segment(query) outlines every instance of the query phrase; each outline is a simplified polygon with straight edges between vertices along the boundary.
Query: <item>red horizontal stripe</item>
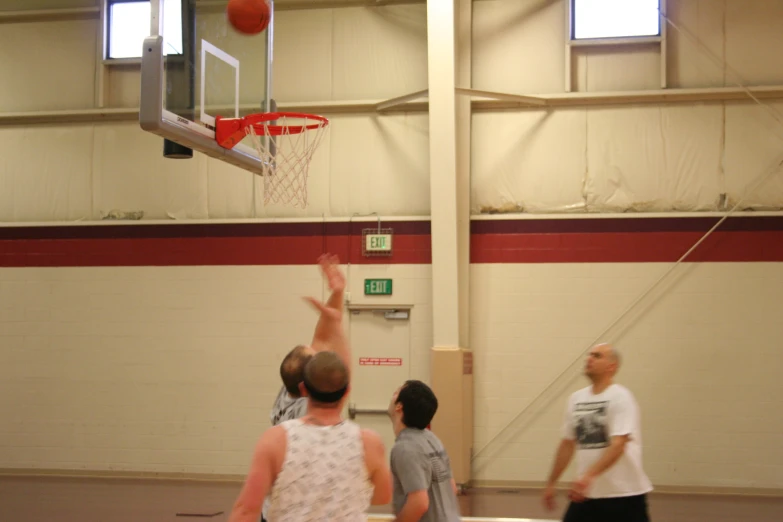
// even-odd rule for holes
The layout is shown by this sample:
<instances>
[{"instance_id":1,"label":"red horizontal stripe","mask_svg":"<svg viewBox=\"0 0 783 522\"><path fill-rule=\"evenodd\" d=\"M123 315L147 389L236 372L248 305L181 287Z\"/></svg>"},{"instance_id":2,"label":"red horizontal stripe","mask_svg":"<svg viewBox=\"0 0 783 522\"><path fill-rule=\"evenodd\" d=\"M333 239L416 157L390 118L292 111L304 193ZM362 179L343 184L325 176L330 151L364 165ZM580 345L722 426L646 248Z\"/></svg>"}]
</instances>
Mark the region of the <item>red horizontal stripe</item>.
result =
<instances>
[{"instance_id":1,"label":"red horizontal stripe","mask_svg":"<svg viewBox=\"0 0 783 522\"><path fill-rule=\"evenodd\" d=\"M51 239L0 239L0 267L118 266L269 265L310 265L322 252L335 252L345 262L356 264L431 264L431 237L427 234L400 234L394 236L393 256L364 257L361 252L361 235L330 235L187 237L139 237ZM536 263L675 262L703 236L702 232L687 231L655 232L484 233L471 235L471 263ZM714 233L697 248L686 261L693 262L783 262L783 230L761 231L719 231Z\"/></svg>"},{"instance_id":2,"label":"red horizontal stripe","mask_svg":"<svg viewBox=\"0 0 783 522\"><path fill-rule=\"evenodd\" d=\"M484 234L471 236L471 263L586 263L609 262L675 262L705 235L700 232L652 232L648 233L580 233L546 234ZM716 232L703 241L685 260L689 262L732 262L783 261L783 231Z\"/></svg>"},{"instance_id":3,"label":"red horizontal stripe","mask_svg":"<svg viewBox=\"0 0 783 522\"><path fill-rule=\"evenodd\" d=\"M363 257L361 249L362 236L224 237L86 239L30 240L0 240L0 267L102 266L164 266L229 265L311 265L323 251L335 253L345 262L356 264L431 264L430 235L395 235L393 242L393 254L389 256Z\"/></svg>"}]
</instances>

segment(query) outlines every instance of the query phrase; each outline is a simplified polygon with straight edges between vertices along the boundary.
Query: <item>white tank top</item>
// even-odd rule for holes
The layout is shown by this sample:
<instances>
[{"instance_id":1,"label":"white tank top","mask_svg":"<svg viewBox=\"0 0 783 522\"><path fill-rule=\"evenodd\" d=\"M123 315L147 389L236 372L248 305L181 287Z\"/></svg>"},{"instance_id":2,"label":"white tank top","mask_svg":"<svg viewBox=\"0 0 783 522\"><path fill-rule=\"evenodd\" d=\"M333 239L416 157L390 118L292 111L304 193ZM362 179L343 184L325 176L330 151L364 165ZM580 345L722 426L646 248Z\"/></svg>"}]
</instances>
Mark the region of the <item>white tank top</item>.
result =
<instances>
[{"instance_id":1,"label":"white tank top","mask_svg":"<svg viewBox=\"0 0 783 522\"><path fill-rule=\"evenodd\" d=\"M304 423L302 419L294 419L281 423L287 434L287 446L283 465L269 495L269 509L266 517L269 522L365 522L373 493L373 489L366 466L361 429L357 424L347 420L332 426L318 426Z\"/></svg>"}]
</instances>

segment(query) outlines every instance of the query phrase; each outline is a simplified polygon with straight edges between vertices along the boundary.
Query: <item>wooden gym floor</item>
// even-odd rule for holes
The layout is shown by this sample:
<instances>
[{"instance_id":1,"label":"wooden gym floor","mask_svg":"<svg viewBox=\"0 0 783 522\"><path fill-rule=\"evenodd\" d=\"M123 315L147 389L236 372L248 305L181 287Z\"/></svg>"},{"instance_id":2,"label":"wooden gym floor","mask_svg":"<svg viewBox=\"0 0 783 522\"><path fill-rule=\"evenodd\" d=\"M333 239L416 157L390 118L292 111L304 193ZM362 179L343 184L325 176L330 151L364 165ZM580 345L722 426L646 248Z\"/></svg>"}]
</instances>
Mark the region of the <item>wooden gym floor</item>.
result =
<instances>
[{"instance_id":1,"label":"wooden gym floor","mask_svg":"<svg viewBox=\"0 0 783 522\"><path fill-rule=\"evenodd\" d=\"M225 522L240 488L240 483L155 480L0 476L0 521L45 522ZM652 522L783 522L783 497L757 497L654 494L650 497ZM560 515L545 512L540 505L538 490L511 490L477 489L460 498L463 516L478 517L556 519ZM390 512L387 506L372 511L386 515ZM561 497L559 507L566 506Z\"/></svg>"}]
</instances>

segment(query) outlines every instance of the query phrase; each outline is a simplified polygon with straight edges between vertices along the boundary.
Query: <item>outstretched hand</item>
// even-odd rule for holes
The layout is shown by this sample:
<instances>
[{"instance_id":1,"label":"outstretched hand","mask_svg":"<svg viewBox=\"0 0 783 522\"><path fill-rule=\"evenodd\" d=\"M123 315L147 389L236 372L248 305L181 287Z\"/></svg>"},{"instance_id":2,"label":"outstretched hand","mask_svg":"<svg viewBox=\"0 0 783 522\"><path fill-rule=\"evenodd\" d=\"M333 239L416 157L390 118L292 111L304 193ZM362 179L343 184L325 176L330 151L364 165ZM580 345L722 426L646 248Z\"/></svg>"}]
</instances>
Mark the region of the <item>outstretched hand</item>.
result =
<instances>
[{"instance_id":1,"label":"outstretched hand","mask_svg":"<svg viewBox=\"0 0 783 522\"><path fill-rule=\"evenodd\" d=\"M318 299L309 296L303 298L308 302L320 313L323 318L331 320L340 320L342 317L342 297L346 284L345 277L339 267L339 260L338 256L331 254L324 254L319 257L318 262L322 273L327 282L332 295L325 304Z\"/></svg>"},{"instance_id":2,"label":"outstretched hand","mask_svg":"<svg viewBox=\"0 0 783 522\"><path fill-rule=\"evenodd\" d=\"M328 282L329 288L332 292L341 292L345 290L346 282L344 275L339 267L340 264L338 256L331 254L324 254L319 257L318 262L321 268L322 273L324 277Z\"/></svg>"},{"instance_id":3,"label":"outstretched hand","mask_svg":"<svg viewBox=\"0 0 783 522\"><path fill-rule=\"evenodd\" d=\"M346 279L339 267L339 260L337 256L329 254L324 254L318 258L319 266L331 292L330 297L324 302L313 297L303 297L307 302L319 312L319 319L316 325L311 346L317 352L328 350L338 353L345 364L346 368L350 368L351 355L349 343L344 332L342 323L344 304L344 292L346 285Z\"/></svg>"}]
</instances>

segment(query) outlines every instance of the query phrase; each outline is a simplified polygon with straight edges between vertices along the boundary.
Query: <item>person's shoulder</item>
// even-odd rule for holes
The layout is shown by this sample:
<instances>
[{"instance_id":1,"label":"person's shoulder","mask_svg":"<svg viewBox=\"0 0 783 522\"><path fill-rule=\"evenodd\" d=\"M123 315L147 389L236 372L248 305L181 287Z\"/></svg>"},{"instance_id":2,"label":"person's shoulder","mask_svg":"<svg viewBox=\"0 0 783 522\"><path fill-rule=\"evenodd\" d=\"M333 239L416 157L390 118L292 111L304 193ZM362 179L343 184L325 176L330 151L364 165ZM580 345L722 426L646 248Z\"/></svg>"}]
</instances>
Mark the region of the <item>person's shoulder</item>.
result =
<instances>
[{"instance_id":1,"label":"person's shoulder","mask_svg":"<svg viewBox=\"0 0 783 522\"><path fill-rule=\"evenodd\" d=\"M286 432L294 428L301 426L303 422L301 418L290 418L288 419L282 420L274 427L279 428L282 432Z\"/></svg>"},{"instance_id":2,"label":"person's shoulder","mask_svg":"<svg viewBox=\"0 0 783 522\"><path fill-rule=\"evenodd\" d=\"M423 431L410 428L407 428L401 432L399 436L397 437L393 446L392 451L398 453L419 453L423 452L424 444L428 437ZM436 438L434 434L430 433L431 436Z\"/></svg>"},{"instance_id":3,"label":"person's shoulder","mask_svg":"<svg viewBox=\"0 0 783 522\"><path fill-rule=\"evenodd\" d=\"M574 403L586 397L588 397L592 394L591 390L591 386L587 386L573 392L569 397L569 403Z\"/></svg>"},{"instance_id":4,"label":"person's shoulder","mask_svg":"<svg viewBox=\"0 0 783 522\"><path fill-rule=\"evenodd\" d=\"M308 401L307 397L300 397L295 399L292 408L296 410L298 416L303 416L307 413L308 405Z\"/></svg>"},{"instance_id":5,"label":"person's shoulder","mask_svg":"<svg viewBox=\"0 0 783 522\"><path fill-rule=\"evenodd\" d=\"M262 433L257 444L257 448L267 447L267 449L272 448L279 448L280 443L284 443L287 439L286 428L281 424L269 428Z\"/></svg>"},{"instance_id":6,"label":"person's shoulder","mask_svg":"<svg viewBox=\"0 0 783 522\"><path fill-rule=\"evenodd\" d=\"M292 398L287 389L285 385L281 385L280 389L278 393L278 399L283 400L292 400Z\"/></svg>"},{"instance_id":7,"label":"person's shoulder","mask_svg":"<svg viewBox=\"0 0 783 522\"><path fill-rule=\"evenodd\" d=\"M275 398L274 405L275 408L282 409L286 406L294 401L294 400L289 394L286 388L283 385Z\"/></svg>"},{"instance_id":8,"label":"person's shoulder","mask_svg":"<svg viewBox=\"0 0 783 522\"><path fill-rule=\"evenodd\" d=\"M443 443L439 437L433 431L429 429L424 429L426 430L421 430L421 437L436 445L437 446L444 447Z\"/></svg>"},{"instance_id":9,"label":"person's shoulder","mask_svg":"<svg viewBox=\"0 0 783 522\"><path fill-rule=\"evenodd\" d=\"M373 442L382 441L380 434L374 430L367 428L363 428L357 424L346 421L346 425L351 426L359 430L362 438L367 441Z\"/></svg>"},{"instance_id":10,"label":"person's shoulder","mask_svg":"<svg viewBox=\"0 0 783 522\"><path fill-rule=\"evenodd\" d=\"M365 454L369 456L385 454L385 446L382 437L374 430L365 428L361 428L357 425L365 450Z\"/></svg>"},{"instance_id":11,"label":"person's shoulder","mask_svg":"<svg viewBox=\"0 0 783 522\"><path fill-rule=\"evenodd\" d=\"M623 385L614 382L607 391L616 397L625 399L634 400L634 396L630 389Z\"/></svg>"}]
</instances>

